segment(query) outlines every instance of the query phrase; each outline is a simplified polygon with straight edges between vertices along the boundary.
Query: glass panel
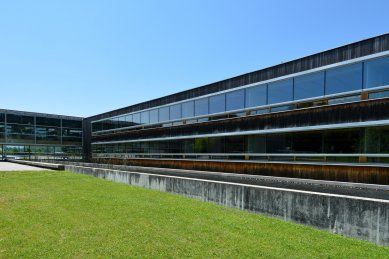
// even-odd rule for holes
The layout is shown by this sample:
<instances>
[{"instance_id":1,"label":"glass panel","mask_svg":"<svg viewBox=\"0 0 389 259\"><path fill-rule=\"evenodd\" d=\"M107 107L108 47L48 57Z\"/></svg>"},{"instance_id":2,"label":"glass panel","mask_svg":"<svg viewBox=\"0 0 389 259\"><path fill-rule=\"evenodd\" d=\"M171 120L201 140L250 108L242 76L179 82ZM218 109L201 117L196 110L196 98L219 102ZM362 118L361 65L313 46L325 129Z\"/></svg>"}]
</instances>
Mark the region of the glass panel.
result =
<instances>
[{"instance_id":1,"label":"glass panel","mask_svg":"<svg viewBox=\"0 0 389 259\"><path fill-rule=\"evenodd\" d=\"M369 88L382 86L389 85L389 56L386 57L372 60L371 60L364 63L364 88Z\"/></svg>"},{"instance_id":2,"label":"glass panel","mask_svg":"<svg viewBox=\"0 0 389 259\"><path fill-rule=\"evenodd\" d=\"M227 136L229 137L225 137L225 152L228 153L244 153L246 149L245 148L245 136Z\"/></svg>"},{"instance_id":3,"label":"glass panel","mask_svg":"<svg viewBox=\"0 0 389 259\"><path fill-rule=\"evenodd\" d=\"M369 99L372 99L385 98L389 97L389 91L381 91L383 92L379 92L369 93Z\"/></svg>"},{"instance_id":4,"label":"glass panel","mask_svg":"<svg viewBox=\"0 0 389 259\"><path fill-rule=\"evenodd\" d=\"M320 132L304 132L300 133L295 133L293 136L293 149L295 153L322 153L322 133Z\"/></svg>"},{"instance_id":5,"label":"glass panel","mask_svg":"<svg viewBox=\"0 0 389 259\"><path fill-rule=\"evenodd\" d=\"M126 116L120 116L122 117L118 117L118 128L121 128L126 127Z\"/></svg>"},{"instance_id":6,"label":"glass panel","mask_svg":"<svg viewBox=\"0 0 389 259\"><path fill-rule=\"evenodd\" d=\"M222 137L215 137L213 138L209 138L208 141L208 153L224 153L225 149L225 145L224 138Z\"/></svg>"},{"instance_id":7,"label":"glass panel","mask_svg":"<svg viewBox=\"0 0 389 259\"><path fill-rule=\"evenodd\" d=\"M0 122L4 122L5 120L5 114L4 113L0 113Z\"/></svg>"},{"instance_id":8,"label":"glass panel","mask_svg":"<svg viewBox=\"0 0 389 259\"><path fill-rule=\"evenodd\" d=\"M292 101L293 99L293 79L288 79L286 80L285 80L269 84L268 85L268 104L278 103Z\"/></svg>"},{"instance_id":9,"label":"glass panel","mask_svg":"<svg viewBox=\"0 0 389 259\"><path fill-rule=\"evenodd\" d=\"M3 142L5 137L5 125L2 123L0 123L0 141Z\"/></svg>"},{"instance_id":10,"label":"glass panel","mask_svg":"<svg viewBox=\"0 0 389 259\"><path fill-rule=\"evenodd\" d=\"M324 132L324 153L360 153L361 149L360 150L361 142L360 133L360 129L345 129L341 130L336 130Z\"/></svg>"},{"instance_id":11,"label":"glass panel","mask_svg":"<svg viewBox=\"0 0 389 259\"><path fill-rule=\"evenodd\" d=\"M207 153L208 151L208 138L196 138L195 141L194 145L195 153Z\"/></svg>"},{"instance_id":12,"label":"glass panel","mask_svg":"<svg viewBox=\"0 0 389 259\"><path fill-rule=\"evenodd\" d=\"M150 123L157 123L159 121L158 116L158 109L153 109L155 110L151 110L150 113Z\"/></svg>"},{"instance_id":13,"label":"glass panel","mask_svg":"<svg viewBox=\"0 0 389 259\"><path fill-rule=\"evenodd\" d=\"M7 114L7 123L24 124L28 124L33 125L34 123L34 118L33 116L29 116L13 114Z\"/></svg>"},{"instance_id":14,"label":"glass panel","mask_svg":"<svg viewBox=\"0 0 389 259\"><path fill-rule=\"evenodd\" d=\"M351 91L358 90L362 88L362 63L355 64L332 69L326 71L326 82L325 93L326 95L338 93Z\"/></svg>"},{"instance_id":15,"label":"glass panel","mask_svg":"<svg viewBox=\"0 0 389 259\"><path fill-rule=\"evenodd\" d=\"M266 153L266 136L264 135L250 135L247 140L248 144L248 152L251 153Z\"/></svg>"},{"instance_id":16,"label":"glass panel","mask_svg":"<svg viewBox=\"0 0 389 259\"><path fill-rule=\"evenodd\" d=\"M284 105L286 106L281 106L273 107L271 108L271 112L278 112L291 110L295 107L292 105Z\"/></svg>"},{"instance_id":17,"label":"glass panel","mask_svg":"<svg viewBox=\"0 0 389 259\"><path fill-rule=\"evenodd\" d=\"M141 123L144 124L148 124L149 122L149 111L143 111L145 112L141 112Z\"/></svg>"},{"instance_id":18,"label":"glass panel","mask_svg":"<svg viewBox=\"0 0 389 259\"><path fill-rule=\"evenodd\" d=\"M214 113L225 112L225 95L223 94L221 95L211 96L209 99L209 103L210 109L209 113L211 114Z\"/></svg>"},{"instance_id":19,"label":"glass panel","mask_svg":"<svg viewBox=\"0 0 389 259\"><path fill-rule=\"evenodd\" d=\"M366 153L389 153L389 127L387 126L385 127L370 127L366 128Z\"/></svg>"},{"instance_id":20,"label":"glass panel","mask_svg":"<svg viewBox=\"0 0 389 259\"><path fill-rule=\"evenodd\" d=\"M60 128L48 127L37 127L36 130L36 136L37 144L61 144L61 140L60 136L61 132L60 133Z\"/></svg>"},{"instance_id":21,"label":"glass panel","mask_svg":"<svg viewBox=\"0 0 389 259\"><path fill-rule=\"evenodd\" d=\"M60 119L56 118L38 117L36 117L36 125L49 126L51 126L60 127L60 123L61 125Z\"/></svg>"},{"instance_id":22,"label":"glass panel","mask_svg":"<svg viewBox=\"0 0 389 259\"><path fill-rule=\"evenodd\" d=\"M323 96L324 94L324 72L318 72L320 73L316 73L308 75L303 76L295 77L294 82L294 98L295 100L314 97Z\"/></svg>"},{"instance_id":23,"label":"glass panel","mask_svg":"<svg viewBox=\"0 0 389 259\"><path fill-rule=\"evenodd\" d=\"M170 106L170 120L174 120L181 119L181 104L178 104Z\"/></svg>"},{"instance_id":24,"label":"glass panel","mask_svg":"<svg viewBox=\"0 0 389 259\"><path fill-rule=\"evenodd\" d=\"M82 128L82 120L76 120L62 119L62 127L69 128Z\"/></svg>"},{"instance_id":25,"label":"glass panel","mask_svg":"<svg viewBox=\"0 0 389 259\"><path fill-rule=\"evenodd\" d=\"M205 99L201 99L195 100L195 114L196 116L207 115L208 113L208 98L203 98Z\"/></svg>"},{"instance_id":26,"label":"glass panel","mask_svg":"<svg viewBox=\"0 0 389 259\"><path fill-rule=\"evenodd\" d=\"M159 121L161 122L165 121L169 121L169 113L170 113L169 109L170 111L169 107L162 107L164 108L159 108Z\"/></svg>"},{"instance_id":27,"label":"glass panel","mask_svg":"<svg viewBox=\"0 0 389 259\"><path fill-rule=\"evenodd\" d=\"M267 103L267 86L265 85L262 85L258 86L246 89L246 107L255 107L268 104Z\"/></svg>"},{"instance_id":28,"label":"glass panel","mask_svg":"<svg viewBox=\"0 0 389 259\"><path fill-rule=\"evenodd\" d=\"M194 117L194 101L192 101L188 102L182 103L182 118L185 118Z\"/></svg>"},{"instance_id":29,"label":"glass panel","mask_svg":"<svg viewBox=\"0 0 389 259\"><path fill-rule=\"evenodd\" d=\"M266 143L267 153L291 153L292 149L292 138L290 134L271 134L266 137Z\"/></svg>"},{"instance_id":30,"label":"glass panel","mask_svg":"<svg viewBox=\"0 0 389 259\"><path fill-rule=\"evenodd\" d=\"M133 122L133 116L131 115L126 115L125 118L125 123L126 127L130 127L134 125Z\"/></svg>"},{"instance_id":31,"label":"glass panel","mask_svg":"<svg viewBox=\"0 0 389 259\"><path fill-rule=\"evenodd\" d=\"M135 125L139 125L141 122L141 117L140 113L137 113L133 114L133 122Z\"/></svg>"},{"instance_id":32,"label":"glass panel","mask_svg":"<svg viewBox=\"0 0 389 259\"><path fill-rule=\"evenodd\" d=\"M244 108L245 101L244 94L244 90L240 90L238 91L230 92L226 94L226 110L228 111L242 109Z\"/></svg>"},{"instance_id":33,"label":"glass panel","mask_svg":"<svg viewBox=\"0 0 389 259\"><path fill-rule=\"evenodd\" d=\"M330 105L343 103L352 102L360 101L360 96L358 95L354 96L349 96L340 98L330 99L328 100L328 104Z\"/></svg>"}]
</instances>

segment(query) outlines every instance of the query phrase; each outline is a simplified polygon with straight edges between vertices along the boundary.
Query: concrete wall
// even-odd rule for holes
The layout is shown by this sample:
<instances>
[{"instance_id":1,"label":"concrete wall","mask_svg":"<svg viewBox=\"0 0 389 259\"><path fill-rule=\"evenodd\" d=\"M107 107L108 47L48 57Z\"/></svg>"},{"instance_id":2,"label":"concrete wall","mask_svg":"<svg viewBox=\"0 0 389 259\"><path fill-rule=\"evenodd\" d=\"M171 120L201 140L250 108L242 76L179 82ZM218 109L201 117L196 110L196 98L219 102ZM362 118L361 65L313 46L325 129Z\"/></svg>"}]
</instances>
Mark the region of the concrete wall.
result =
<instances>
[{"instance_id":1,"label":"concrete wall","mask_svg":"<svg viewBox=\"0 0 389 259\"><path fill-rule=\"evenodd\" d=\"M268 187L187 178L144 173L131 172L108 169L87 167L71 165L65 165L65 170L90 175L109 180L161 191L179 194L204 201L213 202L228 207L240 209L263 214L311 226L331 232L350 237L367 240L382 245L389 245L389 201L374 199L317 193Z\"/></svg>"}]
</instances>

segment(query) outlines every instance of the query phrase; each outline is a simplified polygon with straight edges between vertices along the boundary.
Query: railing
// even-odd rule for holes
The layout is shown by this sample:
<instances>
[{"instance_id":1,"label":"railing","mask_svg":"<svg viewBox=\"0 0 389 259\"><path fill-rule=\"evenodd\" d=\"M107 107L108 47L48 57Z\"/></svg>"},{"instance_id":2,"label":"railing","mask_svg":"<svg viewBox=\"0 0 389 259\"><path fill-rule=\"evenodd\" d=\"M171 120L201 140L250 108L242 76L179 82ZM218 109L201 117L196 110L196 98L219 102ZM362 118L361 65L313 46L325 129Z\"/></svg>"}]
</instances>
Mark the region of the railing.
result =
<instances>
[{"instance_id":1,"label":"railing","mask_svg":"<svg viewBox=\"0 0 389 259\"><path fill-rule=\"evenodd\" d=\"M383 162L381 161L374 161L374 159L382 159L389 158L389 154L371 154L373 153L365 154L347 154L343 153L337 154L299 153L108 153L94 153L92 156L93 159L156 159L178 159L211 160L239 160L270 161L327 161L354 162L362 163L367 162Z\"/></svg>"}]
</instances>

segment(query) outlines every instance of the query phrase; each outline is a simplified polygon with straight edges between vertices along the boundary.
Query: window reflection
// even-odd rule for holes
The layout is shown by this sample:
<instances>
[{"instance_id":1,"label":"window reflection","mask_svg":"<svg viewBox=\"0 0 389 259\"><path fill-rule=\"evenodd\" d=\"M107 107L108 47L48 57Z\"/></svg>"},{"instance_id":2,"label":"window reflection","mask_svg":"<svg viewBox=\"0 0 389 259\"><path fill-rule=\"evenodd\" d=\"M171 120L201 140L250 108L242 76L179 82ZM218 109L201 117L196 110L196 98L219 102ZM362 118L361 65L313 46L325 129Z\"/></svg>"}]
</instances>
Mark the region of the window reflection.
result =
<instances>
[{"instance_id":1,"label":"window reflection","mask_svg":"<svg viewBox=\"0 0 389 259\"><path fill-rule=\"evenodd\" d=\"M364 64L364 88L369 88L389 85L389 56L387 56L387 57L375 59L374 60L366 61Z\"/></svg>"},{"instance_id":2,"label":"window reflection","mask_svg":"<svg viewBox=\"0 0 389 259\"><path fill-rule=\"evenodd\" d=\"M238 90L240 91L235 91L227 93L226 96L226 110L229 111L234 110L243 109L245 105L245 95L244 90Z\"/></svg>"},{"instance_id":3,"label":"window reflection","mask_svg":"<svg viewBox=\"0 0 389 259\"><path fill-rule=\"evenodd\" d=\"M189 101L189 102L182 103L182 117L185 118L189 118L194 116L194 103L193 101Z\"/></svg>"},{"instance_id":4,"label":"window reflection","mask_svg":"<svg viewBox=\"0 0 389 259\"><path fill-rule=\"evenodd\" d=\"M225 96L223 93L222 95L218 95L210 97L209 100L210 114L215 113L225 112Z\"/></svg>"},{"instance_id":5,"label":"window reflection","mask_svg":"<svg viewBox=\"0 0 389 259\"><path fill-rule=\"evenodd\" d=\"M289 79L285 80L269 84L268 85L268 104L280 103L285 102L292 101L293 99L293 79Z\"/></svg>"},{"instance_id":6,"label":"window reflection","mask_svg":"<svg viewBox=\"0 0 389 259\"><path fill-rule=\"evenodd\" d=\"M181 104L178 104L170 106L170 120L176 120L181 119Z\"/></svg>"},{"instance_id":7,"label":"window reflection","mask_svg":"<svg viewBox=\"0 0 389 259\"><path fill-rule=\"evenodd\" d=\"M195 116L199 116L208 114L208 98L203 98L205 99L199 99L195 100Z\"/></svg>"},{"instance_id":8,"label":"window reflection","mask_svg":"<svg viewBox=\"0 0 389 259\"><path fill-rule=\"evenodd\" d=\"M259 86L253 87L246 89L246 107L255 107L268 104L267 103L267 86L265 85L261 85Z\"/></svg>"},{"instance_id":9,"label":"window reflection","mask_svg":"<svg viewBox=\"0 0 389 259\"><path fill-rule=\"evenodd\" d=\"M358 63L356 64L350 65L332 69L326 71L326 80L325 93L326 95L357 90L362 89L362 63Z\"/></svg>"},{"instance_id":10,"label":"window reflection","mask_svg":"<svg viewBox=\"0 0 389 259\"><path fill-rule=\"evenodd\" d=\"M170 112L169 107L161 107L163 108L159 108L159 120L160 122L169 121Z\"/></svg>"},{"instance_id":11,"label":"window reflection","mask_svg":"<svg viewBox=\"0 0 389 259\"><path fill-rule=\"evenodd\" d=\"M316 97L325 95L324 94L324 72L318 72L320 73L316 73L297 77L294 80L294 99L296 100L300 99Z\"/></svg>"}]
</instances>

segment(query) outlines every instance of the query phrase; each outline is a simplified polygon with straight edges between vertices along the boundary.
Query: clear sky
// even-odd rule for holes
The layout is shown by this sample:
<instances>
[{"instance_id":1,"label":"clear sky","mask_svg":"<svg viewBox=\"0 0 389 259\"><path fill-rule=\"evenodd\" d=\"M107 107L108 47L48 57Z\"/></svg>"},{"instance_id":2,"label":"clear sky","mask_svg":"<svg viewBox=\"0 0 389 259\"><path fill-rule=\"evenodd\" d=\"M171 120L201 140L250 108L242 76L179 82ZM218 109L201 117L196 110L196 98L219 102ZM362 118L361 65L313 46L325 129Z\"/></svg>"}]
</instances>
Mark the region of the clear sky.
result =
<instances>
[{"instance_id":1,"label":"clear sky","mask_svg":"<svg viewBox=\"0 0 389 259\"><path fill-rule=\"evenodd\" d=\"M360 1L356 0L296 0L292 1L260 0L114 0L42 0L34 1L11 0L0 2L0 108L81 116L89 116L217 81L363 39L388 32L389 24L388 16L389 0Z\"/></svg>"}]
</instances>

